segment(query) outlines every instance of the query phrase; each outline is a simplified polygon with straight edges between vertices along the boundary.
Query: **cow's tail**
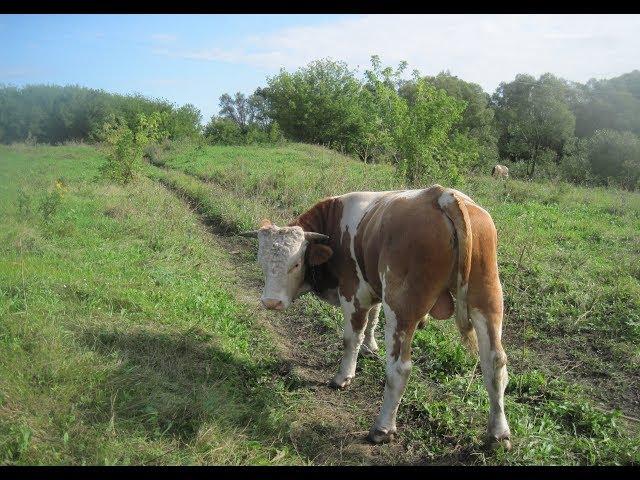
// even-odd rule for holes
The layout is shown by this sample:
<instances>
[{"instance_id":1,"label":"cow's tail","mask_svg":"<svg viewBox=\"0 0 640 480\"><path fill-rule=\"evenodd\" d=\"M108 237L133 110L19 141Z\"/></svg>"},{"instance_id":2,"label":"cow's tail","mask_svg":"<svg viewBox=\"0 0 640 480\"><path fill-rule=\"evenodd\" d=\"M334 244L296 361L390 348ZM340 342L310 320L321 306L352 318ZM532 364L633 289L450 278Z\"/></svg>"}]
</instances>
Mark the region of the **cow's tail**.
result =
<instances>
[{"instance_id":1,"label":"cow's tail","mask_svg":"<svg viewBox=\"0 0 640 480\"><path fill-rule=\"evenodd\" d=\"M439 206L452 222L454 226L458 247L458 261L456 307L456 324L461 334L463 344L473 352L477 351L477 337L470 319L467 295L471 266L472 244L472 233L469 215L463 198L455 191L451 189L445 189L438 199Z\"/></svg>"},{"instance_id":2,"label":"cow's tail","mask_svg":"<svg viewBox=\"0 0 640 480\"><path fill-rule=\"evenodd\" d=\"M495 173L497 166L495 166L492 168L491 175L493 176Z\"/></svg>"}]
</instances>

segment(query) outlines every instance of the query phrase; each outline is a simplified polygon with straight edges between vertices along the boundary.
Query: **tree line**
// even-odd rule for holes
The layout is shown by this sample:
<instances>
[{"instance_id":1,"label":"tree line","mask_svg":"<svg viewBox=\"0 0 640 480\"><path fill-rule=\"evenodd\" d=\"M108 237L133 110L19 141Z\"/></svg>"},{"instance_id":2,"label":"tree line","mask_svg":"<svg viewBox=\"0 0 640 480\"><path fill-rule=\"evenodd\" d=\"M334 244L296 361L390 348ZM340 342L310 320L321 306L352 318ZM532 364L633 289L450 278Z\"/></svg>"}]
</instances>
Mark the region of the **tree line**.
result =
<instances>
[{"instance_id":1,"label":"tree line","mask_svg":"<svg viewBox=\"0 0 640 480\"><path fill-rule=\"evenodd\" d=\"M194 136L200 133L201 113L197 108L189 104L178 107L164 100L150 99L141 95L120 95L78 86L30 85L23 88L11 86L0 86L0 142L5 143L28 141L55 144L73 140L91 142L104 140L104 124L117 122L125 125L135 131L140 125L140 115L149 116L156 113L164 137L172 139Z\"/></svg>"},{"instance_id":2,"label":"tree line","mask_svg":"<svg viewBox=\"0 0 640 480\"><path fill-rule=\"evenodd\" d=\"M517 75L513 81L501 83L491 96L478 85L444 72L434 76L423 76L415 70L410 79L402 78L407 65L404 61L397 68L383 67L378 56L373 56L370 68L361 77L343 62L318 60L293 72L282 70L251 95L223 95L220 100L220 111L205 127L204 133L210 142L239 144L273 140L281 135L288 139L325 145L355 156L366 162L393 162L413 181L425 175L454 182L463 173L479 169L486 171L496 163L506 163L518 177L554 177L589 185L616 185L629 189L640 189L640 74L638 70L607 80L591 80L585 84L565 80L548 73L537 78L524 74Z\"/></svg>"},{"instance_id":3,"label":"tree line","mask_svg":"<svg viewBox=\"0 0 640 480\"><path fill-rule=\"evenodd\" d=\"M506 163L515 177L553 177L588 185L614 184L629 189L640 189L640 74L638 70L607 80L591 80L585 84L570 82L548 73L537 77L520 73L513 81L501 83L493 94L486 93L480 86L444 72L434 76L424 76L415 70L407 77L407 62L402 62L395 68L384 66L375 55L362 75L342 62L327 59L317 60L292 72L283 69L252 94L221 95L219 112L202 128L200 111L192 105L177 106L164 100L135 95L120 95L78 86L32 85L24 87L0 86L0 142L41 142L55 144L70 140L109 143L114 131L140 138L168 139L205 138L209 143L228 144L275 143L287 140L321 144L357 157L365 162L390 162L412 183L429 178L454 184L471 171L488 171L496 163Z\"/></svg>"}]
</instances>

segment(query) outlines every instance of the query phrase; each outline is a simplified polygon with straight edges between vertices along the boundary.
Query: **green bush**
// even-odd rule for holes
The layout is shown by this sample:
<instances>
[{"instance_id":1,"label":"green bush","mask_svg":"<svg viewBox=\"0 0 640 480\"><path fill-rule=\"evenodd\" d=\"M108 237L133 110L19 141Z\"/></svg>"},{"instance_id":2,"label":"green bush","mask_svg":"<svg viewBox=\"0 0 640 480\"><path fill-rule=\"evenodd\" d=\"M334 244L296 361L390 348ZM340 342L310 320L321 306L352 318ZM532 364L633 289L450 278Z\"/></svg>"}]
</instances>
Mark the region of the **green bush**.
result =
<instances>
[{"instance_id":1,"label":"green bush","mask_svg":"<svg viewBox=\"0 0 640 480\"><path fill-rule=\"evenodd\" d=\"M210 144L231 145L241 145L246 143L240 126L235 122L229 119L215 117L205 126L204 134Z\"/></svg>"},{"instance_id":2,"label":"green bush","mask_svg":"<svg viewBox=\"0 0 640 480\"><path fill-rule=\"evenodd\" d=\"M101 170L104 176L119 183L125 184L132 180L133 176L139 168L143 153L147 147L157 141L160 136L159 129L159 124L162 118L158 111L149 115L139 114L135 131L130 128L122 118L115 118L104 124L102 135L108 147L107 160L102 166Z\"/></svg>"},{"instance_id":3,"label":"green bush","mask_svg":"<svg viewBox=\"0 0 640 480\"><path fill-rule=\"evenodd\" d=\"M325 145L342 152L356 155L365 162L387 162L397 165L399 174L410 184L432 183L437 180L453 184L461 182L461 174L478 162L480 149L476 139L456 129L468 102L453 97L416 75L410 101L399 93L402 73L407 65L403 61L395 71L390 67L382 68L379 57L373 56L371 69L366 71L364 81L357 78L355 72L348 69L345 63L328 60L317 60L291 74L283 70L277 75L268 79L268 87L261 90L269 117L276 121L287 138L305 142Z\"/></svg>"}]
</instances>

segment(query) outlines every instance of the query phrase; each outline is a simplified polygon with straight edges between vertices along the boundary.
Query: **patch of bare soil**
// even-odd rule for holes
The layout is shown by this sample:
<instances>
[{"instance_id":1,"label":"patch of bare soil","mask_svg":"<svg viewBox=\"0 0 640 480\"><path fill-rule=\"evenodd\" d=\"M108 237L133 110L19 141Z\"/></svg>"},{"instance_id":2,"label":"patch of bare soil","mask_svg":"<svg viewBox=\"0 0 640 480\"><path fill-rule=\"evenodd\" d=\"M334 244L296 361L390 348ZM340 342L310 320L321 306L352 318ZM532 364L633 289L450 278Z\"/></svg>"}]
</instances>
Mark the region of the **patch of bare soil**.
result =
<instances>
[{"instance_id":1,"label":"patch of bare soil","mask_svg":"<svg viewBox=\"0 0 640 480\"><path fill-rule=\"evenodd\" d=\"M245 304L254 315L255 320L270 333L283 366L280 371L304 398L291 426L290 441L295 450L314 464L363 464L414 463L420 460L411 456L399 442L378 446L370 444L365 438L381 404L383 393L383 377L375 384L358 375L347 390L341 391L329 387L329 381L336 372L341 358L342 338L334 332L329 332L321 323L305 314L304 300L300 300L283 312L266 311L259 303L262 288L261 273L255 259L255 246L253 242L242 237L228 235L228 229L208 220L198 213L195 205L177 191L163 184L168 189L185 201L210 234L210 240L219 250L228 252L228 263L220 267L230 272L237 280L228 289L239 301Z\"/></svg>"}]
</instances>

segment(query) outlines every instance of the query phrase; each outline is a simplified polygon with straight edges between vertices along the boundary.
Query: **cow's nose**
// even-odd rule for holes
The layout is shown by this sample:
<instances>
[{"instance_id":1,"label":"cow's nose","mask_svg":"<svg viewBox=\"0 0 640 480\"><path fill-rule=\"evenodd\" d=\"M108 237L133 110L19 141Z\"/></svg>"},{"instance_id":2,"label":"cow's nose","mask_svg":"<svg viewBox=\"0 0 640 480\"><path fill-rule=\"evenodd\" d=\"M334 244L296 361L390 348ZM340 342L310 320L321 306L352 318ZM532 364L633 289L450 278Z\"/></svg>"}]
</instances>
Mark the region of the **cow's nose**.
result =
<instances>
[{"instance_id":1,"label":"cow's nose","mask_svg":"<svg viewBox=\"0 0 640 480\"><path fill-rule=\"evenodd\" d=\"M273 299L262 299L262 302L264 306L268 309L282 310L284 307L284 305L282 301Z\"/></svg>"}]
</instances>

